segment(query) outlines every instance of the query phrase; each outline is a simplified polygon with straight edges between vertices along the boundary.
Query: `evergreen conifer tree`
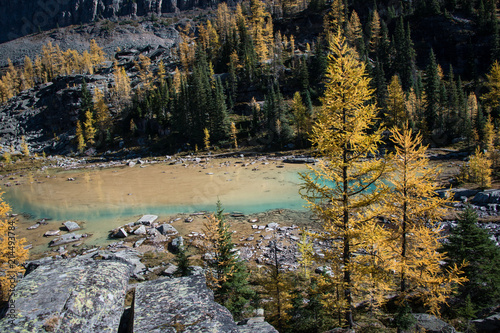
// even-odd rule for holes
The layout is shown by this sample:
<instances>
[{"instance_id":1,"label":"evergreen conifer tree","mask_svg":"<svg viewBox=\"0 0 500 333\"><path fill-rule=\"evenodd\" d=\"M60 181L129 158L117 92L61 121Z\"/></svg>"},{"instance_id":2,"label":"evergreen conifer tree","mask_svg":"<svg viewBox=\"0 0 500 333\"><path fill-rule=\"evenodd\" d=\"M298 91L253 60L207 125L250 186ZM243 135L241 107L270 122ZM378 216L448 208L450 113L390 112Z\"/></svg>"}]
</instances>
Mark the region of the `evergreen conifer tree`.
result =
<instances>
[{"instance_id":1,"label":"evergreen conifer tree","mask_svg":"<svg viewBox=\"0 0 500 333\"><path fill-rule=\"evenodd\" d=\"M226 222L221 202L218 200L216 214L209 216L204 225L204 230L206 238L204 247L207 269L207 284L214 292L215 300L229 309L236 318L241 318L245 307L253 296L254 292L248 287L248 272L243 262L237 258L231 236L230 225Z\"/></svg>"},{"instance_id":2,"label":"evergreen conifer tree","mask_svg":"<svg viewBox=\"0 0 500 333\"><path fill-rule=\"evenodd\" d=\"M429 63L425 72L425 89L427 100L425 115L426 124L428 130L432 132L436 127L436 121L440 114L440 100L439 96L441 83L440 78L438 72L438 67L434 53L431 48L429 59Z\"/></svg>"},{"instance_id":3,"label":"evergreen conifer tree","mask_svg":"<svg viewBox=\"0 0 500 333\"><path fill-rule=\"evenodd\" d=\"M490 238L486 230L482 229L477 225L478 219L477 214L471 206L467 206L460 216L456 227L452 228L451 233L442 249L447 255L448 259L446 260L448 267L455 264L460 265L463 261L469 264L463 269L468 280L458 286L459 296L463 301L469 296L474 305L480 309L500 303L500 250Z\"/></svg>"}]
</instances>

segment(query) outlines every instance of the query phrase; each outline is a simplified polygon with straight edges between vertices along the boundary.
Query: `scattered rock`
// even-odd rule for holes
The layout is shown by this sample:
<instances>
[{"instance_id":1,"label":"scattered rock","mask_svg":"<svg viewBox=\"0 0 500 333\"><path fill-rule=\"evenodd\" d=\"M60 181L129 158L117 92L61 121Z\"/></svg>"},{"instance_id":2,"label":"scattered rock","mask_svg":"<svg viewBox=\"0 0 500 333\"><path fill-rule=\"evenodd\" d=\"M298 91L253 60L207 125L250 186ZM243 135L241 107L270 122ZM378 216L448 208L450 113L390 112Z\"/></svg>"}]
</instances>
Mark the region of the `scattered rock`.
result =
<instances>
[{"instance_id":1,"label":"scattered rock","mask_svg":"<svg viewBox=\"0 0 500 333\"><path fill-rule=\"evenodd\" d=\"M275 222L267 224L267 226L266 227L270 229L274 229L273 230L279 227L279 224L277 223L273 223Z\"/></svg>"},{"instance_id":2,"label":"scattered rock","mask_svg":"<svg viewBox=\"0 0 500 333\"><path fill-rule=\"evenodd\" d=\"M169 263L166 268L163 272L163 275L168 276L173 276L174 274L177 270L178 266L177 266L173 264Z\"/></svg>"},{"instance_id":3,"label":"scattered rock","mask_svg":"<svg viewBox=\"0 0 500 333\"><path fill-rule=\"evenodd\" d=\"M70 232L81 229L80 228L80 227L76 222L70 221L66 221L64 224L64 225L69 232Z\"/></svg>"},{"instance_id":4,"label":"scattered rock","mask_svg":"<svg viewBox=\"0 0 500 333\"><path fill-rule=\"evenodd\" d=\"M136 222L137 224L150 225L155 222L158 218L158 216L154 215L144 215Z\"/></svg>"},{"instance_id":5,"label":"scattered rock","mask_svg":"<svg viewBox=\"0 0 500 333\"><path fill-rule=\"evenodd\" d=\"M120 228L114 233L113 233L111 237L114 238L126 238L128 235L124 228Z\"/></svg>"},{"instance_id":6,"label":"scattered rock","mask_svg":"<svg viewBox=\"0 0 500 333\"><path fill-rule=\"evenodd\" d=\"M162 235L167 236L171 236L179 234L177 230L172 225L168 224L161 224L157 229Z\"/></svg>"},{"instance_id":7,"label":"scattered rock","mask_svg":"<svg viewBox=\"0 0 500 333\"><path fill-rule=\"evenodd\" d=\"M88 237L88 235L86 234L82 234L68 233L70 234L65 234L61 236L58 238L52 240L49 244L50 247L53 247L62 245L74 242L76 242L84 238Z\"/></svg>"},{"instance_id":8,"label":"scattered rock","mask_svg":"<svg viewBox=\"0 0 500 333\"><path fill-rule=\"evenodd\" d=\"M60 234L60 230L50 230L46 232L45 232L43 236L48 237L54 236L58 236Z\"/></svg>"},{"instance_id":9,"label":"scattered rock","mask_svg":"<svg viewBox=\"0 0 500 333\"><path fill-rule=\"evenodd\" d=\"M136 235L141 235L146 234L146 227L144 225L140 225L137 229L135 229L133 233Z\"/></svg>"},{"instance_id":10,"label":"scattered rock","mask_svg":"<svg viewBox=\"0 0 500 333\"><path fill-rule=\"evenodd\" d=\"M136 248L142 245L146 239L147 238L143 238L139 240L134 243L133 247Z\"/></svg>"},{"instance_id":11,"label":"scattered rock","mask_svg":"<svg viewBox=\"0 0 500 333\"><path fill-rule=\"evenodd\" d=\"M456 331L453 326L452 326L440 319L432 315L427 314L423 313L416 313L412 315L417 319L416 327L418 331L424 331L430 333L440 333L444 332L449 333L456 333Z\"/></svg>"}]
</instances>

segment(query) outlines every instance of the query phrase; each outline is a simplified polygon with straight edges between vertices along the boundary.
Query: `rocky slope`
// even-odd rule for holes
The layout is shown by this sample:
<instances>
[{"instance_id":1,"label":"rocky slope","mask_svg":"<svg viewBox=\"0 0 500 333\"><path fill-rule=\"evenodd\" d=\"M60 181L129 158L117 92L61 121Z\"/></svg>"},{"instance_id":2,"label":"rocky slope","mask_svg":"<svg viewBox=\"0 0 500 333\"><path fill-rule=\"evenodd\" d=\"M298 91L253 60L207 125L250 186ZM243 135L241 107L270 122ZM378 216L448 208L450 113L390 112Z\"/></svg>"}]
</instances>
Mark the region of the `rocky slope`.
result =
<instances>
[{"instance_id":1,"label":"rocky slope","mask_svg":"<svg viewBox=\"0 0 500 333\"><path fill-rule=\"evenodd\" d=\"M58 45L62 50L73 49L82 52L89 49L89 43L91 39L95 39L97 43L109 56L113 56L117 48L124 50L131 48L141 49L147 46L155 48L161 45L163 48L169 48L177 43L179 38L178 27L184 24L190 20L184 19L175 24L168 25L164 23L157 23L149 21L137 22L139 21L123 21L119 24L107 21L102 22L56 29L50 31L24 37L0 44L0 67L7 66L7 59L11 59L14 64L22 65L26 55L34 60L36 56L41 54L42 46L50 42L54 45Z\"/></svg>"},{"instance_id":2,"label":"rocky slope","mask_svg":"<svg viewBox=\"0 0 500 333\"><path fill-rule=\"evenodd\" d=\"M219 0L171 0L167 1L161 0L41 0L37 1L27 0L0 0L0 42L12 40L30 34L54 28L87 23L106 18L113 19L126 16L131 17L153 15L159 16L165 13L171 13L194 8L203 8L217 4Z\"/></svg>"}]
</instances>

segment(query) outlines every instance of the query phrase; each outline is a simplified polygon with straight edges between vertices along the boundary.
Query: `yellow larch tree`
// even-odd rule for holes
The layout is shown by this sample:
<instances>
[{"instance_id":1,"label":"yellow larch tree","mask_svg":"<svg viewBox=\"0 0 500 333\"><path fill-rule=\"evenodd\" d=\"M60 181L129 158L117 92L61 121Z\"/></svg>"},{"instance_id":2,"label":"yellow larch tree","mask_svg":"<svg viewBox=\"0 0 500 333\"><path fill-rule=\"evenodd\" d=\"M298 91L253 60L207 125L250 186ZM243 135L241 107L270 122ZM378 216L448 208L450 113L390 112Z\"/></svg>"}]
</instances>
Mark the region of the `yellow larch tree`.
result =
<instances>
[{"instance_id":1,"label":"yellow larch tree","mask_svg":"<svg viewBox=\"0 0 500 333\"><path fill-rule=\"evenodd\" d=\"M222 42L226 41L229 37L232 30L236 28L236 22L234 14L228 7L226 2L222 2L218 4L217 11L216 23L217 29L222 40Z\"/></svg>"},{"instance_id":2,"label":"yellow larch tree","mask_svg":"<svg viewBox=\"0 0 500 333\"><path fill-rule=\"evenodd\" d=\"M121 110L127 105L129 104L131 97L131 91L130 80L123 66L119 67L116 61L114 67L114 72L113 70L114 78L115 82L113 88L111 90L111 97L113 104Z\"/></svg>"},{"instance_id":3,"label":"yellow larch tree","mask_svg":"<svg viewBox=\"0 0 500 333\"><path fill-rule=\"evenodd\" d=\"M377 10L376 9L373 13L372 20L370 23L370 33L369 48L370 52L376 52L381 38L381 32L380 17Z\"/></svg>"},{"instance_id":4,"label":"yellow larch tree","mask_svg":"<svg viewBox=\"0 0 500 333\"><path fill-rule=\"evenodd\" d=\"M106 60L106 56L105 53L102 48L98 46L98 45L94 39L93 38L90 42L90 52L91 62L94 69L98 67Z\"/></svg>"},{"instance_id":5,"label":"yellow larch tree","mask_svg":"<svg viewBox=\"0 0 500 333\"><path fill-rule=\"evenodd\" d=\"M272 19L269 13L266 11L264 3L260 0L250 0L250 14L248 18L249 30L255 44L255 49L259 62L268 59L270 49L273 43L273 28Z\"/></svg>"},{"instance_id":6,"label":"yellow larch tree","mask_svg":"<svg viewBox=\"0 0 500 333\"><path fill-rule=\"evenodd\" d=\"M148 57L140 53L139 57L139 61L136 65L139 71L139 78L142 84L144 89L147 90L151 88L152 79L151 64L151 59Z\"/></svg>"},{"instance_id":7,"label":"yellow larch tree","mask_svg":"<svg viewBox=\"0 0 500 333\"><path fill-rule=\"evenodd\" d=\"M298 245L298 250L300 257L297 262L302 266L303 272L305 279L309 279L310 275L310 267L312 263L314 256L313 244L312 240L313 236L305 230L301 230L301 237L300 242L296 245Z\"/></svg>"},{"instance_id":8,"label":"yellow larch tree","mask_svg":"<svg viewBox=\"0 0 500 333\"><path fill-rule=\"evenodd\" d=\"M97 131L95 127L95 122L93 117L92 112L89 108L85 113L85 121L83 125L83 126L85 141L89 146L93 146L95 143L95 136Z\"/></svg>"},{"instance_id":9,"label":"yellow larch tree","mask_svg":"<svg viewBox=\"0 0 500 333\"><path fill-rule=\"evenodd\" d=\"M359 52L361 52L364 45L361 45L361 41L363 44L363 33L360 20L358 14L354 11L353 11L349 20L347 23L345 36L351 47L355 48Z\"/></svg>"},{"instance_id":10,"label":"yellow larch tree","mask_svg":"<svg viewBox=\"0 0 500 333\"><path fill-rule=\"evenodd\" d=\"M94 66L93 66L91 57L90 53L86 50L82 53L82 67L85 73L91 74L91 76L94 72Z\"/></svg>"},{"instance_id":11,"label":"yellow larch tree","mask_svg":"<svg viewBox=\"0 0 500 333\"><path fill-rule=\"evenodd\" d=\"M103 92L97 87L94 90L93 101L95 113L95 123L96 129L101 137L102 138L111 125L111 115L108 107L105 100Z\"/></svg>"},{"instance_id":12,"label":"yellow larch tree","mask_svg":"<svg viewBox=\"0 0 500 333\"><path fill-rule=\"evenodd\" d=\"M76 133L75 133L77 144L77 148L80 153L85 149L85 140L82 126L80 121L77 121L76 129Z\"/></svg>"},{"instance_id":13,"label":"yellow larch tree","mask_svg":"<svg viewBox=\"0 0 500 333\"><path fill-rule=\"evenodd\" d=\"M464 165L459 176L459 179L466 182L476 183L479 187L483 189L491 187L492 162L484 152L477 146L474 154L470 158L468 164Z\"/></svg>"},{"instance_id":14,"label":"yellow larch tree","mask_svg":"<svg viewBox=\"0 0 500 333\"><path fill-rule=\"evenodd\" d=\"M172 79L173 83L173 87L177 93L179 93L181 88L182 76L181 72L179 70L177 66L174 71Z\"/></svg>"},{"instance_id":15,"label":"yellow larch tree","mask_svg":"<svg viewBox=\"0 0 500 333\"><path fill-rule=\"evenodd\" d=\"M9 95L9 91L6 85L2 79L0 79L0 103L5 103L10 98Z\"/></svg>"},{"instance_id":16,"label":"yellow larch tree","mask_svg":"<svg viewBox=\"0 0 500 333\"><path fill-rule=\"evenodd\" d=\"M435 192L436 188L436 178L439 172L436 168L430 167L428 159L425 155L428 148L422 145L422 138L420 134L414 135L411 129L406 125L401 129L393 127L391 139L395 146L395 152L393 158L393 172L389 180L391 187L391 195L387 196L386 207L386 215L392 230L391 240L393 255L393 266L398 284L397 293L402 304L410 297L419 297L428 308L431 313L438 315L440 306L446 302L446 298L451 295L454 285L463 281L459 267L454 267L448 271L443 271L440 262L445 260L446 255L437 251L441 246L440 240L442 239L438 225L445 213L445 203L450 200L438 196Z\"/></svg>"},{"instance_id":17,"label":"yellow larch tree","mask_svg":"<svg viewBox=\"0 0 500 333\"><path fill-rule=\"evenodd\" d=\"M35 74L33 66L33 62L31 60L28 56L25 56L24 61L23 75L24 77L23 89L28 89L33 87L35 83Z\"/></svg>"},{"instance_id":18,"label":"yellow larch tree","mask_svg":"<svg viewBox=\"0 0 500 333\"><path fill-rule=\"evenodd\" d=\"M327 40L329 40L330 36L334 36L338 34L344 32L346 22L344 2L343 0L332 0L330 9L324 17L323 20L324 33Z\"/></svg>"},{"instance_id":19,"label":"yellow larch tree","mask_svg":"<svg viewBox=\"0 0 500 333\"><path fill-rule=\"evenodd\" d=\"M29 147L26 141L25 136L22 136L21 141L21 150L24 157L28 157L30 156Z\"/></svg>"},{"instance_id":20,"label":"yellow larch tree","mask_svg":"<svg viewBox=\"0 0 500 333\"><path fill-rule=\"evenodd\" d=\"M28 250L24 248L26 242L24 238L18 238L16 231L16 222L14 218L10 216L10 207L1 197L2 193L0 193L0 301L7 301L9 298L14 288L18 278L26 271L22 265L28 258Z\"/></svg>"},{"instance_id":21,"label":"yellow larch tree","mask_svg":"<svg viewBox=\"0 0 500 333\"><path fill-rule=\"evenodd\" d=\"M231 134L231 139L233 142L236 149L238 148L237 135L237 130L236 126L234 122L231 122L231 128L230 126Z\"/></svg>"},{"instance_id":22,"label":"yellow larch tree","mask_svg":"<svg viewBox=\"0 0 500 333\"><path fill-rule=\"evenodd\" d=\"M186 34L180 32L180 42L178 47L179 59L182 66L182 69L186 72L191 68L194 63L195 57L195 46L190 37Z\"/></svg>"},{"instance_id":23,"label":"yellow larch tree","mask_svg":"<svg viewBox=\"0 0 500 333\"><path fill-rule=\"evenodd\" d=\"M208 128L204 128L204 146L206 151L210 150L210 134Z\"/></svg>"},{"instance_id":24,"label":"yellow larch tree","mask_svg":"<svg viewBox=\"0 0 500 333\"><path fill-rule=\"evenodd\" d=\"M385 115L385 121L387 126L390 127L396 126L400 128L405 124L408 119L406 110L405 95L401 85L400 80L398 75L394 75L391 80L387 88L388 94L387 101L387 112Z\"/></svg>"},{"instance_id":25,"label":"yellow larch tree","mask_svg":"<svg viewBox=\"0 0 500 333\"><path fill-rule=\"evenodd\" d=\"M163 83L165 80L166 74L166 70L164 65L163 60L160 60L159 64L158 62L158 72L157 74L160 81L160 83L164 84Z\"/></svg>"},{"instance_id":26,"label":"yellow larch tree","mask_svg":"<svg viewBox=\"0 0 500 333\"><path fill-rule=\"evenodd\" d=\"M487 81L485 85L490 90L481 97L487 107L494 108L498 107L500 104L500 65L498 61L495 61L492 66L489 73L486 76Z\"/></svg>"},{"instance_id":27,"label":"yellow larch tree","mask_svg":"<svg viewBox=\"0 0 500 333\"><path fill-rule=\"evenodd\" d=\"M323 106L317 115L317 120L313 127L310 136L311 141L323 159L318 162L316 167L309 166L310 171L300 175L304 182L299 193L307 201L311 210L321 218L324 236L332 243L331 251L325 254L332 271L340 273L331 278L332 286L324 305L330 309L332 304L341 312L348 327L353 328L353 309L355 298L365 293L366 283L370 283L362 273L360 257L353 254L362 250L368 243L363 232L367 228L378 231L374 226L377 222L377 207L381 197L386 190L381 178L385 171L385 160L378 158L368 158L376 155L381 138L382 128L369 133L375 123L377 108L372 102L374 92L370 87L370 80L366 74L365 65L358 58L357 54L340 34L332 35L329 41L328 67L326 73L325 92L322 101Z\"/></svg>"}]
</instances>

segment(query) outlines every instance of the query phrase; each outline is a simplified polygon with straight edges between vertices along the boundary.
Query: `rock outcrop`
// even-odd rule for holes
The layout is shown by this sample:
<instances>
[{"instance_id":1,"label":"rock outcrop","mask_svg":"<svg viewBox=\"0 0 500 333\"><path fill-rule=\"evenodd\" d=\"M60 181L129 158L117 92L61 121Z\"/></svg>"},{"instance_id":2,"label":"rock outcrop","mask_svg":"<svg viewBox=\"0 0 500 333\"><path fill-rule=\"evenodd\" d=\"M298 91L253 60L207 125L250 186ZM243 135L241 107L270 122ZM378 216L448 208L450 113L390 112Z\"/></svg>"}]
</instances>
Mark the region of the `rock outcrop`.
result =
<instances>
[{"instance_id":1,"label":"rock outcrop","mask_svg":"<svg viewBox=\"0 0 500 333\"><path fill-rule=\"evenodd\" d=\"M262 316L248 319L238 324L234 322L231 314L226 308L214 302L213 292L207 288L204 275L198 270L191 276L179 278L163 278L142 283L129 285L129 278L138 271L146 268L140 262L136 251L128 250L120 252L96 251L88 254L70 259L55 260L49 257L28 264L26 276L17 284L9 308L0 321L0 332L51 332L96 333L117 332L121 333L184 332L249 332L278 333ZM125 299L128 291L135 294L130 308L125 308Z\"/></svg>"},{"instance_id":2,"label":"rock outcrop","mask_svg":"<svg viewBox=\"0 0 500 333\"><path fill-rule=\"evenodd\" d=\"M213 293L208 289L203 275L195 275L176 279L164 278L149 282L142 283L137 286L135 292L134 319L134 333L167 332L257 332L266 333L277 332L273 327L264 322L247 324L239 326L234 322L231 314L226 308L214 302Z\"/></svg>"},{"instance_id":3,"label":"rock outcrop","mask_svg":"<svg viewBox=\"0 0 500 333\"><path fill-rule=\"evenodd\" d=\"M116 332L123 312L123 306L130 276L133 266L125 261L119 260L96 260L92 258L84 257L66 260L49 261L39 266L19 282L11 299L11 307L5 318L0 321L0 332Z\"/></svg>"}]
</instances>

